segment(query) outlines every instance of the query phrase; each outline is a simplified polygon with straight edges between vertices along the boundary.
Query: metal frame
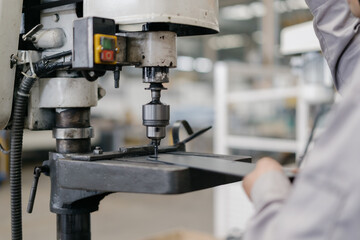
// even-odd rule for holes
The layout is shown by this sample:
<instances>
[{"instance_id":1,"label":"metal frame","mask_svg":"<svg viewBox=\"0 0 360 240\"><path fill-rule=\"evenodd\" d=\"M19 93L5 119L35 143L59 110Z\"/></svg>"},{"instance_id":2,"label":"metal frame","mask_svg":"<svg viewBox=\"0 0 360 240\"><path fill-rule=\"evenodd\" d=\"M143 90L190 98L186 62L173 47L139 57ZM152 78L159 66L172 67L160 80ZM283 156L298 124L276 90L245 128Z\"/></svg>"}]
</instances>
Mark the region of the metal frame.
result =
<instances>
[{"instance_id":1,"label":"metal frame","mask_svg":"<svg viewBox=\"0 0 360 240\"><path fill-rule=\"evenodd\" d=\"M230 148L253 150L288 152L294 152L298 154L302 153L306 143L308 126L307 120L309 116L309 105L302 96L302 80L296 87L278 88L262 90L255 90L239 92L230 92L228 86L231 76L237 75L248 76L255 76L272 77L278 74L285 74L293 77L289 69L262 68L260 73L258 67L246 66L240 64L220 62L215 65L215 75L214 79L216 115L215 116L215 134L217 137L214 141L215 153L228 154ZM283 139L278 139L259 137L254 137L231 135L228 130L228 105L232 103L248 103L262 101L285 99L294 97L297 98L297 117L296 122L298 123L296 127L297 140Z\"/></svg>"},{"instance_id":2,"label":"metal frame","mask_svg":"<svg viewBox=\"0 0 360 240\"><path fill-rule=\"evenodd\" d=\"M327 98L323 88L306 83L303 70L297 71L296 75L288 68L263 67L247 65L239 63L230 63L220 62L215 65L214 81L216 114L215 117L215 127L214 152L221 154L229 154L230 149L242 149L260 151L283 152L295 152L298 160L304 152L305 147L308 141L310 125L310 106L330 102L332 98ZM283 139L236 135L231 134L228 129L228 118L229 114L228 109L230 104L243 103L250 104L256 102L286 99L289 98L296 98L296 139ZM214 194L215 202L215 233L216 237L222 238L226 236L232 228L240 228L246 226L246 219L251 216L253 209L247 197L238 184L235 184L216 189ZM297 77L297 85L291 87L275 88L256 90L232 91L227 87L234 76L246 76L261 77L270 79L279 74ZM324 67L324 77L330 77L327 75L327 67ZM235 211L239 211L237 215L232 214ZM314 98L318 98L317 102Z\"/></svg>"},{"instance_id":3,"label":"metal frame","mask_svg":"<svg viewBox=\"0 0 360 240\"><path fill-rule=\"evenodd\" d=\"M239 63L230 63L220 62L215 65L214 79L215 99L215 124L214 129L216 138L214 138L214 152L220 154L229 154L230 148L251 150L266 151L291 152L301 153L305 145L307 138L309 104L301 97L301 84L297 86L277 89L255 90L249 90L238 92L231 92L228 86L233 76L259 76L270 79L279 74L285 74L291 76L290 69L266 67L261 67L261 71L258 66L251 66ZM283 99L297 97L297 117L296 122L299 123L296 127L297 140L268 138L262 137L232 135L228 129L229 104L240 103L251 103L259 101L266 101ZM215 213L214 226L215 237L224 238L230 233L232 229L238 229L246 226L246 222L253 212L253 207L239 184L234 184L215 189L214 196L214 211ZM233 217L229 217L230 213Z\"/></svg>"}]
</instances>

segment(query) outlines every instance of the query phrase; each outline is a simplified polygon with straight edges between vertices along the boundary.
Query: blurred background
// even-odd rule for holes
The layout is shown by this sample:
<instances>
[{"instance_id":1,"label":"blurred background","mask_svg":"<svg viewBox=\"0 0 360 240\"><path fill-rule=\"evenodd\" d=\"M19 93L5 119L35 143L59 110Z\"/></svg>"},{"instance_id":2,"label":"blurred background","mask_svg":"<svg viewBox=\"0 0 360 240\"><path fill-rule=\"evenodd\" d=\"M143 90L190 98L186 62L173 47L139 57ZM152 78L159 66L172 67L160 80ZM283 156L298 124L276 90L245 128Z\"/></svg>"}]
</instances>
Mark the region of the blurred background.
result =
<instances>
[{"instance_id":1,"label":"blurred background","mask_svg":"<svg viewBox=\"0 0 360 240\"><path fill-rule=\"evenodd\" d=\"M254 161L263 156L271 156L283 164L292 165L303 155L317 115L326 113L336 97L329 71L322 55L312 27L312 17L304 0L264 0L260 1L238 0L219 0L220 34L208 36L178 38L178 68L171 70L168 90L162 92L162 101L171 106L171 124L178 120L186 119L196 131L210 125L214 128L189 144L188 151L252 156ZM113 194L101 202L99 211L92 215L92 233L94 239L116 239L139 240L161 235L175 230L197 232L220 239L239 240L253 211L251 205L243 194L240 182L214 189L174 196L156 196L137 194ZM120 89L113 89L113 74L107 75L100 83L106 91L106 95L92 111L92 125L96 131L92 146L100 146L106 151L117 149L121 146L128 146L148 144L141 118L141 106L150 99L144 88L141 69L125 67L121 74ZM34 212L31 216L24 214L24 239L55 239L55 215L49 212L49 179L41 176ZM32 168L47 159L48 151L55 149L55 140L51 138L51 132L26 132L24 139L24 178L23 201L25 206L32 180ZM6 154L1 153L0 180L4 183L0 187L0 239L10 239L9 189L7 180L8 159ZM163 145L171 144L170 139L164 139ZM10 137L3 133L2 140Z\"/></svg>"}]
</instances>

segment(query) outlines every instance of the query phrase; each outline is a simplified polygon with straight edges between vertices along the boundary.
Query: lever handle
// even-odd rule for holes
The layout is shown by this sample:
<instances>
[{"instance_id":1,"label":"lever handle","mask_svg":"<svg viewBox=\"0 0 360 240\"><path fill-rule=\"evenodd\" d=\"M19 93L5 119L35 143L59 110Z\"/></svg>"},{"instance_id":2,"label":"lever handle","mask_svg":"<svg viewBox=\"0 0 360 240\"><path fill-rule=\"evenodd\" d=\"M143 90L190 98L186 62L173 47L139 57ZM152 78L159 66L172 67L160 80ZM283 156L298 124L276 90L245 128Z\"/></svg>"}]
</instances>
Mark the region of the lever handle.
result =
<instances>
[{"instance_id":1,"label":"lever handle","mask_svg":"<svg viewBox=\"0 0 360 240\"><path fill-rule=\"evenodd\" d=\"M181 126L184 126L185 130L186 130L187 134L192 135L193 133L193 131L189 123L185 120L177 120L173 125L172 129L172 133L173 141L174 145L178 144L180 141L180 130Z\"/></svg>"},{"instance_id":2,"label":"lever handle","mask_svg":"<svg viewBox=\"0 0 360 240\"><path fill-rule=\"evenodd\" d=\"M115 66L114 75L114 86L115 88L119 88L120 80L120 75L121 67L117 65Z\"/></svg>"},{"instance_id":3,"label":"lever handle","mask_svg":"<svg viewBox=\"0 0 360 240\"><path fill-rule=\"evenodd\" d=\"M33 35L37 32L43 28L43 25L41 24L39 24L34 27L28 32L22 36L22 40L25 41L29 40L32 41L33 41Z\"/></svg>"},{"instance_id":4,"label":"lever handle","mask_svg":"<svg viewBox=\"0 0 360 240\"><path fill-rule=\"evenodd\" d=\"M27 210L28 213L32 213L35 199L38 183L40 176L42 172L48 172L48 167L46 166L43 166L39 167L35 167L34 170L34 178L32 186L30 192L29 199L28 203Z\"/></svg>"}]
</instances>

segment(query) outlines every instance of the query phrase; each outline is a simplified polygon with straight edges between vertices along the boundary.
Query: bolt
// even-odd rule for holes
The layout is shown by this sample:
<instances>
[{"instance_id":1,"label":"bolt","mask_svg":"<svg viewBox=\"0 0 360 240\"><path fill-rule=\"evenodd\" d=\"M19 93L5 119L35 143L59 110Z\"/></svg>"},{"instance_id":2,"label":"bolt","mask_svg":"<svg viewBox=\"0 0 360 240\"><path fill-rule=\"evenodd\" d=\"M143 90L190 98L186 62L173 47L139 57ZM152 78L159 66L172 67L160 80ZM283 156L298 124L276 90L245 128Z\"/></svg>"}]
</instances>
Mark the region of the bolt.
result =
<instances>
[{"instance_id":1,"label":"bolt","mask_svg":"<svg viewBox=\"0 0 360 240\"><path fill-rule=\"evenodd\" d=\"M60 18L58 14L54 14L53 17L54 22L58 22L60 19Z\"/></svg>"},{"instance_id":2,"label":"bolt","mask_svg":"<svg viewBox=\"0 0 360 240\"><path fill-rule=\"evenodd\" d=\"M127 148L120 147L119 150L121 153L126 153L127 152Z\"/></svg>"},{"instance_id":3,"label":"bolt","mask_svg":"<svg viewBox=\"0 0 360 240\"><path fill-rule=\"evenodd\" d=\"M10 67L11 69L16 65L18 61L18 57L16 55L12 54L10 57Z\"/></svg>"},{"instance_id":4,"label":"bolt","mask_svg":"<svg viewBox=\"0 0 360 240\"><path fill-rule=\"evenodd\" d=\"M103 151L101 147L98 146L97 145L93 151L93 153L98 155L103 153Z\"/></svg>"}]
</instances>

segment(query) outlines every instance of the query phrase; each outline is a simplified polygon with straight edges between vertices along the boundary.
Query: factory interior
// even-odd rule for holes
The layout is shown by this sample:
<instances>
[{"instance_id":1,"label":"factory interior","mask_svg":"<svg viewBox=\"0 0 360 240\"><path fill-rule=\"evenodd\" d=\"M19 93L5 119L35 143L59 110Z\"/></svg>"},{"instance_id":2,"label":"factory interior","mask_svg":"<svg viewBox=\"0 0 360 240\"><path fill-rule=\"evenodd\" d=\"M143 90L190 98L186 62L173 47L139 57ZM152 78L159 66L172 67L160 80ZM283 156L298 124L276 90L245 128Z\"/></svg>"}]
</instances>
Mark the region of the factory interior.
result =
<instances>
[{"instance_id":1,"label":"factory interior","mask_svg":"<svg viewBox=\"0 0 360 240\"><path fill-rule=\"evenodd\" d=\"M91 239L124 239L124 240L242 240L249 220L254 215L254 207L244 192L239 176L211 170L210 167L174 164L165 161L239 161L245 165L266 156L276 159L284 168L295 168L312 146L311 139L322 133L327 114L338 96L333 84L331 72L322 53L313 28L313 17L305 0L0 0L0 32L11 31L21 38L14 51L0 50L2 56L13 51L12 64L17 65L1 77L12 77L10 114L0 111L0 115L8 115L7 124L0 125L0 239L90 239L84 232L75 237L68 233L75 228L91 232ZM175 18L163 20L170 28L178 16L181 21L182 14L196 16L210 14L217 26L205 26L200 20L191 29L184 23L175 37L162 24L141 20L168 10ZM22 179L10 170L14 136L20 132L16 128L16 96L30 99L25 111L25 122L19 161ZM16 217L12 214L20 209L13 206L11 181L20 180L22 238L14 236ZM80 34L99 34L100 60L95 57L95 64L81 60L84 51L99 51L91 45L88 49ZM21 92L20 79L37 80L30 93ZM41 63L59 65L65 70L42 72ZM22 16L14 25L4 23L5 15ZM9 58L0 61L0 69L8 68ZM116 51L102 49L116 43ZM73 21L73 15L83 10L79 18ZM114 15L131 15L128 20ZM130 51L120 60L122 51ZM122 22L136 24L122 27ZM184 15L184 21L194 21ZM111 34L112 25L118 30ZM123 40L126 44L125 50L121 46ZM38 19L31 14L38 12ZM32 203L31 214L27 212ZM66 61L73 61L70 67Z\"/></svg>"}]
</instances>

